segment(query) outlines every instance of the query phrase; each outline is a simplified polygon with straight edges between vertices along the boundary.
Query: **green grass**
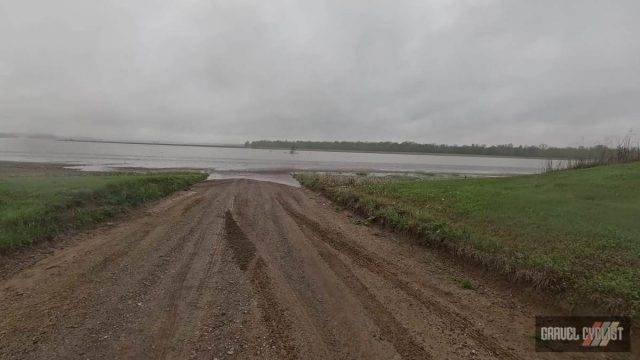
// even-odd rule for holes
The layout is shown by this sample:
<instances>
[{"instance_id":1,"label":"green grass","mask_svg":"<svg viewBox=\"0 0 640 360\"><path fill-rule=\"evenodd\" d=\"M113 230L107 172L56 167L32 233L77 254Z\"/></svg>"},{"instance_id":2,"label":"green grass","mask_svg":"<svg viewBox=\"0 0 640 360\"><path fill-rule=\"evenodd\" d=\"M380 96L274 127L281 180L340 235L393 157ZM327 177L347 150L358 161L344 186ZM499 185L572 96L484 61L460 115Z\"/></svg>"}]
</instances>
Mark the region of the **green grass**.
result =
<instances>
[{"instance_id":1,"label":"green grass","mask_svg":"<svg viewBox=\"0 0 640 360\"><path fill-rule=\"evenodd\" d=\"M49 239L65 231L85 229L145 202L163 197L173 192L187 187L207 177L204 173L154 173L142 174L116 173L104 175L81 174L64 176L11 177L0 180L0 251L28 245L38 241Z\"/></svg>"},{"instance_id":2,"label":"green grass","mask_svg":"<svg viewBox=\"0 0 640 360\"><path fill-rule=\"evenodd\" d=\"M429 181L425 180L407 181L394 180L373 182L336 180L331 177L299 173L298 178L305 186L326 192L335 200L398 230L414 233L427 244L444 248L454 254L498 270L517 280L524 280L540 288L553 290L566 295L571 303L593 302L610 311L622 311L640 315L640 162L515 177Z\"/></svg>"},{"instance_id":3,"label":"green grass","mask_svg":"<svg viewBox=\"0 0 640 360\"><path fill-rule=\"evenodd\" d=\"M460 279L455 279L456 281L462 289L469 290L473 290L474 288L472 284L469 279L463 278L458 278Z\"/></svg>"}]
</instances>

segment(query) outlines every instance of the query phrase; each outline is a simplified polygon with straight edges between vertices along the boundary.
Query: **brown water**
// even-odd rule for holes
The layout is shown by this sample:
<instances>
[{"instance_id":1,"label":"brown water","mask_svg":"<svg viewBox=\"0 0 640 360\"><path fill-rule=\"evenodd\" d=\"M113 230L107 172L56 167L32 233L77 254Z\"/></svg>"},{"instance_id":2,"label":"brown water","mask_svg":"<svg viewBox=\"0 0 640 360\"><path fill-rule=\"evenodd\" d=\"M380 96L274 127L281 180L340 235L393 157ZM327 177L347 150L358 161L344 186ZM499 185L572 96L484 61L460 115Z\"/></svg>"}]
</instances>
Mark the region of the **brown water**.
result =
<instances>
[{"instance_id":1,"label":"brown water","mask_svg":"<svg viewBox=\"0 0 640 360\"><path fill-rule=\"evenodd\" d=\"M544 166L544 160L537 159L475 156L440 155L394 154L313 151L299 151L293 154L286 150L158 145L90 143L18 138L0 138L0 160L34 162L56 162L76 165L83 169L103 170L122 167L165 168L194 168L224 171L275 171L308 170L345 171L351 170L417 172L485 174L522 174L539 172Z\"/></svg>"}]
</instances>

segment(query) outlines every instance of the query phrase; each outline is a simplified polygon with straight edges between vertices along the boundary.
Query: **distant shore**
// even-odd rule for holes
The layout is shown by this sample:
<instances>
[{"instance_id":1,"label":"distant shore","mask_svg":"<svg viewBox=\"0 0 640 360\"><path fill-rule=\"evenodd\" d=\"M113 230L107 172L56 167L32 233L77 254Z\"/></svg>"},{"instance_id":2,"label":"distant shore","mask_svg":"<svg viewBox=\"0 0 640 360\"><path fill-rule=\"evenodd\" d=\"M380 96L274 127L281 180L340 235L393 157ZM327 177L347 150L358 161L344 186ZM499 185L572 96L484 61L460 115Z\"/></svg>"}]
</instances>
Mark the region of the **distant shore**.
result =
<instances>
[{"instance_id":1,"label":"distant shore","mask_svg":"<svg viewBox=\"0 0 640 360\"><path fill-rule=\"evenodd\" d=\"M383 154L414 155L444 156L472 157L495 158L505 158L528 159L544 160L548 158L540 157L524 156L502 155L469 154L447 153L410 152L394 151L383 151L361 150L324 149L303 148L305 149L296 149L295 151L325 152L354 153ZM289 151L291 150L286 148L264 147L245 147L248 149L275 150L284 150ZM558 160L557 158L552 160Z\"/></svg>"},{"instance_id":2,"label":"distant shore","mask_svg":"<svg viewBox=\"0 0 640 360\"><path fill-rule=\"evenodd\" d=\"M146 145L178 146L193 147L208 147L231 148L244 148L245 146L241 144L200 144L196 143L192 144L188 143L181 143L159 142L130 141L108 140L79 139L56 139L56 141L74 142L91 143L98 143L121 144Z\"/></svg>"},{"instance_id":3,"label":"distant shore","mask_svg":"<svg viewBox=\"0 0 640 360\"><path fill-rule=\"evenodd\" d=\"M262 147L254 146L248 147L242 144L210 144L188 143L155 142L133 141L105 140L81 139L57 139L56 141L92 143L126 144L139 145L181 146L182 147L204 147L227 148L240 148L264 150L291 151L291 148L277 147ZM548 158L543 157L527 156L501 155L469 154L447 153L410 152L394 151L351 150L333 149L324 149L304 148L302 149L296 149L293 151L326 152L351 153L384 154L413 155L446 156L471 157L498 158L533 159L543 160Z\"/></svg>"}]
</instances>

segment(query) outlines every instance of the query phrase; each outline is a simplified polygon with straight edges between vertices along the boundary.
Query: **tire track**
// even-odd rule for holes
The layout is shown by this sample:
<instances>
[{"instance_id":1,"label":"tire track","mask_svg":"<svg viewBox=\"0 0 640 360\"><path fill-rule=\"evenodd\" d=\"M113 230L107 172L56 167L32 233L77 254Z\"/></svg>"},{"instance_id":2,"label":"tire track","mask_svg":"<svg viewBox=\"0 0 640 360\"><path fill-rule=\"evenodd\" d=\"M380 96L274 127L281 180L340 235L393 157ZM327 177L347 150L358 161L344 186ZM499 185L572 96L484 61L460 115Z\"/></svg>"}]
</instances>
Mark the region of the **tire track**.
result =
<instances>
[{"instance_id":1,"label":"tire track","mask_svg":"<svg viewBox=\"0 0 640 360\"><path fill-rule=\"evenodd\" d=\"M145 239L155 228L156 224L159 221L153 217L149 219L146 219L140 228L133 229L123 236L121 238L126 240L126 243L121 246L120 248L104 258L92 267L88 272L90 274L97 274L104 271L108 267L116 265L123 258L141 245L141 240ZM175 217L169 225L169 229L173 229L180 225L180 219L184 219L187 212L202 201L202 198L196 198L185 205L183 209L181 209L179 217ZM164 210L168 212L168 211L182 204L173 204Z\"/></svg>"},{"instance_id":2,"label":"tire track","mask_svg":"<svg viewBox=\"0 0 640 360\"><path fill-rule=\"evenodd\" d=\"M136 302L153 303L156 299L152 295L170 270L172 264L185 255L187 240L193 237L203 225L209 215L204 200L207 194L202 194L199 198L191 199L183 206L172 206L164 211L178 211L178 216L171 217L162 236L153 238L147 244L140 241L125 255L129 262L145 261L136 273L129 275L127 269L119 262L106 267L99 274L110 274L109 267L115 268L116 277L112 275L108 284L103 285L103 289L117 296L117 300L107 297L94 298L87 303L101 304L100 310L94 312L87 321L90 330L100 327L113 327L123 320L113 314L125 315L129 312L140 315L147 324L147 328L152 328L155 321L160 323L160 327L154 331L141 334L137 340L138 344L127 357L136 358L149 358L153 353L153 358L166 357L166 352L171 344L171 335L176 319L176 287L183 285L171 283L169 291L162 291L164 302L169 302L169 311L144 315L136 310ZM93 345L99 348L102 340L92 338ZM121 304L131 304L128 311ZM89 294L98 295L98 293L82 291ZM122 348L127 348L129 344L124 343ZM117 349L122 345L112 344ZM111 282L119 277L120 281ZM179 281L175 278L171 281Z\"/></svg>"},{"instance_id":3,"label":"tire track","mask_svg":"<svg viewBox=\"0 0 640 360\"><path fill-rule=\"evenodd\" d=\"M229 247L231 248L235 263L242 271L247 272L249 265L256 255L256 249L254 245L246 236L234 219L229 209L225 213L225 239Z\"/></svg>"},{"instance_id":4,"label":"tire track","mask_svg":"<svg viewBox=\"0 0 640 360\"><path fill-rule=\"evenodd\" d=\"M449 319L451 324L467 335L474 339L479 346L495 356L507 359L518 359L509 350L503 347L494 339L485 335L476 328L472 322L439 303L424 296L422 292L405 280L398 277L398 271L391 271L396 267L379 256L352 244L338 231L326 229L317 222L296 211L279 197L278 201L283 208L294 220L300 227L304 227L317 234L318 238L334 249L350 258L353 262L388 281L398 289L434 312L442 314Z\"/></svg>"},{"instance_id":5,"label":"tire track","mask_svg":"<svg viewBox=\"0 0 640 360\"><path fill-rule=\"evenodd\" d=\"M334 358L348 358L348 355L342 353L340 348L337 335L334 330L333 326L328 320L326 314L327 310L317 298L322 290L316 292L311 284L314 280L301 271L299 267L289 265L297 263L296 258L300 256L295 250L292 244L291 235L285 227L282 214L286 217L286 213L278 203L273 200L273 196L261 187L272 184L262 184L253 188L250 197L259 199L261 205L260 209L251 209L258 212L270 213L274 215L265 219L265 224L269 224L273 230L274 238L280 238L281 249L280 253L285 256L279 263L284 264L278 270L284 277L290 286L299 305L312 324L315 331L319 334L328 353ZM243 218L252 216L248 212L249 207L238 207Z\"/></svg>"},{"instance_id":6,"label":"tire track","mask_svg":"<svg viewBox=\"0 0 640 360\"><path fill-rule=\"evenodd\" d=\"M167 253L168 255L179 253L178 248L184 248L186 240L195 236L191 251L187 255L170 281L171 287L167 297L168 310L161 323L155 342L155 358L166 358L172 344L173 335L176 333L177 321L179 317L179 308L181 304L178 300L181 298L185 290L185 283L190 272L198 255L202 255L207 256L205 270L201 275L196 286L198 293L202 292L203 283L207 274L212 266L213 256L206 251L203 255L202 247L207 237L210 226L216 219L211 212L216 208L212 205L221 199L210 197L209 200L197 214L196 220L193 224L174 244ZM168 263L170 257L163 257L163 264ZM155 280L159 280L159 276Z\"/></svg>"},{"instance_id":7,"label":"tire track","mask_svg":"<svg viewBox=\"0 0 640 360\"><path fill-rule=\"evenodd\" d=\"M311 232L306 227L301 230L316 249L323 260L337 276L356 296L362 305L371 317L375 324L386 337L388 337L396 352L401 355L403 359L431 359L432 357L428 352L413 340L413 337L409 330L402 325L386 308L377 298L343 261L326 249L326 245L316 234Z\"/></svg>"},{"instance_id":8,"label":"tire track","mask_svg":"<svg viewBox=\"0 0 640 360\"><path fill-rule=\"evenodd\" d=\"M269 334L270 345L277 350L280 359L299 359L299 352L291 335L291 326L284 311L278 301L270 278L268 274L268 267L262 258L256 255L255 245L248 239L233 217L229 209L225 214L225 239L232 252L235 263L248 277L257 298L260 311Z\"/></svg>"}]
</instances>

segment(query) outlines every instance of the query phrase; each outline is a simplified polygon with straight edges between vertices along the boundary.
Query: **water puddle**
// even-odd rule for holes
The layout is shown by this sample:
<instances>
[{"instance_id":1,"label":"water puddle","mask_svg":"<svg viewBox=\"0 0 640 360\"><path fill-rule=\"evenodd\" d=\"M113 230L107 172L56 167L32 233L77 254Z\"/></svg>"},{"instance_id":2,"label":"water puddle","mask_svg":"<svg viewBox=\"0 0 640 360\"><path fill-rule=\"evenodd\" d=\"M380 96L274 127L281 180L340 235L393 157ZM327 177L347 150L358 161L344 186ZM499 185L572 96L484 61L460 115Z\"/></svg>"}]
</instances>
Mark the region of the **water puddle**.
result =
<instances>
[{"instance_id":1,"label":"water puddle","mask_svg":"<svg viewBox=\"0 0 640 360\"><path fill-rule=\"evenodd\" d=\"M288 171L211 171L208 176L207 180L238 179L246 179L278 183L294 187L301 187L300 183ZM74 170L89 172L107 172L130 171L137 172L170 170L172 169L134 168L124 168L120 166L95 164L85 164L81 165L66 166L63 168ZM174 169L178 171L185 169Z\"/></svg>"},{"instance_id":2,"label":"water puddle","mask_svg":"<svg viewBox=\"0 0 640 360\"><path fill-rule=\"evenodd\" d=\"M107 172L116 171L116 168L113 167L109 165L93 164L95 165L87 164L85 165L81 165L67 166L63 167L66 169L82 171L93 172Z\"/></svg>"},{"instance_id":3,"label":"water puddle","mask_svg":"<svg viewBox=\"0 0 640 360\"><path fill-rule=\"evenodd\" d=\"M291 173L285 172L257 172L235 171L214 171L209 174L208 180L237 179L246 179L278 183L294 187L301 187L300 183L292 177Z\"/></svg>"}]
</instances>

